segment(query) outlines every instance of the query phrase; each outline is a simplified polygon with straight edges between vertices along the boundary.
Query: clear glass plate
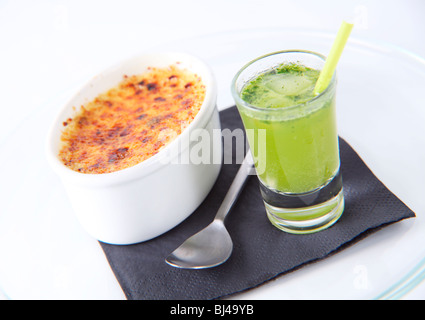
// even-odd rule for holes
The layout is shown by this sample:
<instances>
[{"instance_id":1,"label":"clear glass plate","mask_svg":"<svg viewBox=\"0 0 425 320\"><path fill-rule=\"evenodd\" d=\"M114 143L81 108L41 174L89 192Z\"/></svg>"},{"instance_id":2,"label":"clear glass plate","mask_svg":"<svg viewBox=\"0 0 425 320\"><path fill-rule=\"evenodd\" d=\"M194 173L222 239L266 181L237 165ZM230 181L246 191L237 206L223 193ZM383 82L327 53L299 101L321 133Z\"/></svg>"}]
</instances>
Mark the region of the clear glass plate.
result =
<instances>
[{"instance_id":1,"label":"clear glass plate","mask_svg":"<svg viewBox=\"0 0 425 320\"><path fill-rule=\"evenodd\" d=\"M425 193L425 99L422 92L425 84L425 60L392 45L350 38L338 67L338 84L337 99L339 132L355 149L382 182L416 213L417 217L391 225L337 254L288 274L259 287L231 297L237 299L393 299L402 298L425 278L425 203L422 198ZM44 144L47 130L58 108L77 89L69 88L42 106L31 116L23 120L20 126L0 141L0 174L2 181L0 188L1 211L0 216L0 287L6 296L15 299L29 298L56 299L65 298L124 299L123 294L97 242L86 234L78 224L59 180L49 168L44 158ZM286 49L305 49L328 54L334 35L304 31L265 29L215 34L163 44L153 50L184 51L198 56L208 62L216 76L219 89L218 106L221 110L234 104L230 94L230 83L234 74L247 62L265 53Z\"/></svg>"}]
</instances>

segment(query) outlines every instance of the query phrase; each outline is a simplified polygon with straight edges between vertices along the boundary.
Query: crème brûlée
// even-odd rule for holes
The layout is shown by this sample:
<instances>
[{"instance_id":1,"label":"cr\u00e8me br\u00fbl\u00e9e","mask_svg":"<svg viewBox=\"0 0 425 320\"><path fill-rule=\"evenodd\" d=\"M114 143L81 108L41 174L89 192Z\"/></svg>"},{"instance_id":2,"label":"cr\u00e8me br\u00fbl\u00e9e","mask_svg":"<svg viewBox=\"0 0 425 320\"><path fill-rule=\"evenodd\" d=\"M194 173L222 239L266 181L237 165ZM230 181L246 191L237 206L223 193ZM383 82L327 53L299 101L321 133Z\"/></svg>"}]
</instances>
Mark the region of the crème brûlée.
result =
<instances>
[{"instance_id":1,"label":"cr\u00e8me br\u00fbl\u00e9e","mask_svg":"<svg viewBox=\"0 0 425 320\"><path fill-rule=\"evenodd\" d=\"M165 68L151 68L145 73L140 75L124 76L122 82L105 93L99 95L93 100L80 108L74 117L63 122L64 128L61 137L61 145L59 156L62 162L71 169L83 173L101 174L121 170L138 164L159 152L164 147L176 138L191 122L200 110L205 97L205 86L199 76L177 66L172 65Z\"/></svg>"}]
</instances>

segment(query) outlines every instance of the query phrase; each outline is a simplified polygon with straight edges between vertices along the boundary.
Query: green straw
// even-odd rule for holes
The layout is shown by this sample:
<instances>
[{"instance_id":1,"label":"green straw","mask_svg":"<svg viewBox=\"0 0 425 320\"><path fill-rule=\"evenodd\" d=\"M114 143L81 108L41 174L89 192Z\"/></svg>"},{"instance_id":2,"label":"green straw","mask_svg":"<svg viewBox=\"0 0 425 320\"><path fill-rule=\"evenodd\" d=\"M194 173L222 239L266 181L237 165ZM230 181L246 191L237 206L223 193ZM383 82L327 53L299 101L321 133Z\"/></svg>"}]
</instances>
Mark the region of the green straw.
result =
<instances>
[{"instance_id":1,"label":"green straw","mask_svg":"<svg viewBox=\"0 0 425 320\"><path fill-rule=\"evenodd\" d=\"M317 95L327 88L330 82L335 71L336 67L346 43L353 27L353 24L343 21L337 34L330 52L327 58L324 66L317 81L316 85L314 89L314 94Z\"/></svg>"}]
</instances>

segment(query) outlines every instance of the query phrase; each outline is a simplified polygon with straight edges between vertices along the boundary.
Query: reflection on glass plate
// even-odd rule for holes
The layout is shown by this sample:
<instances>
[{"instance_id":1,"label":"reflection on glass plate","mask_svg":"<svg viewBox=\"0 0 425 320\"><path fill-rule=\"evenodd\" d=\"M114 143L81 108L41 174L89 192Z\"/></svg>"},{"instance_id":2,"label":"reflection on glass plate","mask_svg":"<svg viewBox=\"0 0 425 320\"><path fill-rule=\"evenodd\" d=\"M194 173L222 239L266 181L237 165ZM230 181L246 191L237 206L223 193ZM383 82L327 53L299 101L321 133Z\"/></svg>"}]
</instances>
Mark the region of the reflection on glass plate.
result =
<instances>
[{"instance_id":1,"label":"reflection on glass plate","mask_svg":"<svg viewBox=\"0 0 425 320\"><path fill-rule=\"evenodd\" d=\"M356 150L382 182L415 212L418 217L389 226L338 254L289 274L260 287L232 297L238 299L381 299L401 298L419 283L425 276L425 203L421 200L425 191L425 147L425 136L423 126L425 115L423 88L425 81L425 60L412 54L386 44L376 44L352 38L347 45L338 67L338 85L337 100L339 132ZM68 298L123 299L124 296L107 263L99 245L83 231L76 220L59 180L48 167L44 155L44 142L48 128L58 108L76 89L72 87L42 107L0 142L0 174L2 181L0 188L1 211L0 216L0 287L10 299L53 298ZM230 83L237 70L247 62L265 53L286 49L305 49L327 54L333 41L333 35L318 33L274 29L270 30L255 30L216 34L162 45L153 50L182 51L196 55L209 63L216 76L219 89L218 106L221 110L234 104L230 94Z\"/></svg>"}]
</instances>

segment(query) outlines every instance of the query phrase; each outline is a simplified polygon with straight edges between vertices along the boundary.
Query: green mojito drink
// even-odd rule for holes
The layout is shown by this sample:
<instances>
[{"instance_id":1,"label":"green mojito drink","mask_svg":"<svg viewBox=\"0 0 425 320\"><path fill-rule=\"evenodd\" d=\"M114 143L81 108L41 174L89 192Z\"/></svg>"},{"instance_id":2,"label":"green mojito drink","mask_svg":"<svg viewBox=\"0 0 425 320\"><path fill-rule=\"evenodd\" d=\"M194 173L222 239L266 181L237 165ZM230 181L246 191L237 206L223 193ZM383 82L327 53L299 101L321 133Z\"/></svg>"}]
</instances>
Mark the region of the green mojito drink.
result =
<instances>
[{"instance_id":1,"label":"green mojito drink","mask_svg":"<svg viewBox=\"0 0 425 320\"><path fill-rule=\"evenodd\" d=\"M259 143L266 143L266 147L258 146L267 150L265 154L254 153L256 162L268 169L258 175L262 182L267 186L278 191L290 193L303 193L311 191L325 184L334 177L339 168L339 161L334 94L328 99L311 110L296 109L288 119L275 119L271 117L264 119L259 119L245 110L241 109L241 115L246 128L255 130L262 129L266 130L267 141L259 141ZM263 108L289 108L309 101L315 98L313 90L320 73L320 71L295 64L286 64L263 74L254 79L246 85L241 93L241 98L250 104Z\"/></svg>"},{"instance_id":2,"label":"green mojito drink","mask_svg":"<svg viewBox=\"0 0 425 320\"><path fill-rule=\"evenodd\" d=\"M344 205L342 189L342 179L339 171L340 163L336 123L335 88L335 75L328 88L319 95L315 95L313 91L325 59L316 53L296 51L275 53L255 60L242 69L235 78L232 90L245 128L256 166L262 194L268 216L272 223L282 230L294 233L311 233L328 227L338 220L342 213Z\"/></svg>"}]
</instances>

